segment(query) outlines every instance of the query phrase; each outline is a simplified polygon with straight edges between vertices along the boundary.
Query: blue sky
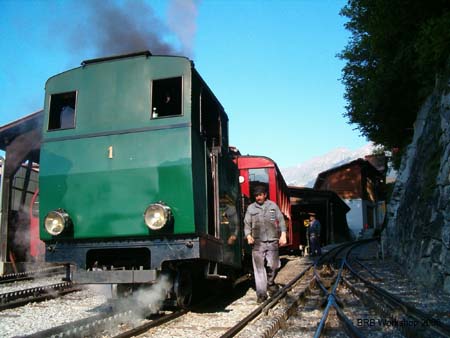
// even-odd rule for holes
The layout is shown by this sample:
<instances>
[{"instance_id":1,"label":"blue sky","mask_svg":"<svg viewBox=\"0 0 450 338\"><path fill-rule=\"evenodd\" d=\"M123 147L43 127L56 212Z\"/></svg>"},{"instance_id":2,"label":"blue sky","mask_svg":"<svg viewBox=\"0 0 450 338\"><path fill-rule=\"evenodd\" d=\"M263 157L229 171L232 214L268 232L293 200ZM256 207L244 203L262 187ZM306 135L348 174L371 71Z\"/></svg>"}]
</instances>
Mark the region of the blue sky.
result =
<instances>
[{"instance_id":1,"label":"blue sky","mask_svg":"<svg viewBox=\"0 0 450 338\"><path fill-rule=\"evenodd\" d=\"M0 0L0 126L40 109L43 104L45 82L50 76L78 66L82 60L114 54L114 49L100 45L96 30L106 25L115 31L123 26L129 36L147 26L146 36L153 34L164 44L179 54L185 54L194 60L197 69L221 102L230 118L230 143L240 149L242 153L270 156L281 167L293 166L338 147L358 148L368 143L342 115L345 111L344 88L340 80L343 63L336 56L348 43L349 33L342 27L346 20L338 14L347 1L336 0L258 1L219 0L123 1L103 1L95 6L89 1ZM115 10L106 20L107 5ZM149 43L148 48L153 50L161 48Z\"/></svg>"}]
</instances>

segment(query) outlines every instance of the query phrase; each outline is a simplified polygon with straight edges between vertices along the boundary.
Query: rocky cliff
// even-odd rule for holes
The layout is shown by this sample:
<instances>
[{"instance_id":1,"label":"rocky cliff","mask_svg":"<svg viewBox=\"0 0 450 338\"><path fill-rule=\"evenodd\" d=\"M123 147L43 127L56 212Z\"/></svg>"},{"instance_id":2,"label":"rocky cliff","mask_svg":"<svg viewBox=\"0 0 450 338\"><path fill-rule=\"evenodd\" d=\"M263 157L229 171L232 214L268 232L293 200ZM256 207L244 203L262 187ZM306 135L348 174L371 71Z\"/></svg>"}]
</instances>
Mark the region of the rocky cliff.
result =
<instances>
[{"instance_id":1,"label":"rocky cliff","mask_svg":"<svg viewBox=\"0 0 450 338\"><path fill-rule=\"evenodd\" d=\"M419 113L415 123L413 140L402 159L401 165L388 209L388 221L387 226L382 236L383 245L386 251L402 264L411 276L431 287L450 293L450 152L450 77L448 72L445 78L438 81L434 91L427 100Z\"/></svg>"}]
</instances>

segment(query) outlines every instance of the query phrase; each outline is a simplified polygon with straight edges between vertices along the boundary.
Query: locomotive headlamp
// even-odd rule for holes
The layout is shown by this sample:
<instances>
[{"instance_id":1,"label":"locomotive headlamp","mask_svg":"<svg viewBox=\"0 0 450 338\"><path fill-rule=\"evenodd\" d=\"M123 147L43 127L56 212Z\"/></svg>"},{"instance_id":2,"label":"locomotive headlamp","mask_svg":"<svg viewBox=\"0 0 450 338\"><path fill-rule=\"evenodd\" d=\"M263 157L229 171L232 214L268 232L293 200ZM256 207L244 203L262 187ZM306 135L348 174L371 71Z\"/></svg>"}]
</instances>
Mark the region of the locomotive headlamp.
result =
<instances>
[{"instance_id":1,"label":"locomotive headlamp","mask_svg":"<svg viewBox=\"0 0 450 338\"><path fill-rule=\"evenodd\" d=\"M162 228L172 220L172 213L170 207L161 202L159 202L150 205L145 211L144 216L144 220L147 226L152 230L158 230Z\"/></svg>"},{"instance_id":2,"label":"locomotive headlamp","mask_svg":"<svg viewBox=\"0 0 450 338\"><path fill-rule=\"evenodd\" d=\"M44 220L45 229L46 229L48 233L54 236L61 234L68 226L69 224L69 216L64 210L60 209L54 211L52 211L47 214Z\"/></svg>"}]
</instances>

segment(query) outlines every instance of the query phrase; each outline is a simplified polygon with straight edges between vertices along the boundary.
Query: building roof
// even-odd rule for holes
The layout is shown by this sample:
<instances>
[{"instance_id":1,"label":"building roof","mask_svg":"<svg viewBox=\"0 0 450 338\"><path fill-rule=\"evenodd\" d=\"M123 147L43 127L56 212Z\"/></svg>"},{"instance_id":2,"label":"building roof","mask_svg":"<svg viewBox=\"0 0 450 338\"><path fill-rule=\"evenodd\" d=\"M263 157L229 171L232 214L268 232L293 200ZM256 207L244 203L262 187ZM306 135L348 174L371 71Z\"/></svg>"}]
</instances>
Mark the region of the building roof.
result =
<instances>
[{"instance_id":1,"label":"building roof","mask_svg":"<svg viewBox=\"0 0 450 338\"><path fill-rule=\"evenodd\" d=\"M302 204L302 201L307 201L310 203L318 202L326 200L330 200L332 202L337 206L342 209L344 213L350 212L350 208L334 191L326 190L317 190L312 188L302 187L289 186L291 201L292 204Z\"/></svg>"},{"instance_id":2,"label":"building roof","mask_svg":"<svg viewBox=\"0 0 450 338\"><path fill-rule=\"evenodd\" d=\"M336 167L329 169L318 174L314 186L315 189L319 180L324 180L324 178L336 172L344 170L350 167L355 166L366 167L370 171L377 176L383 176L383 174L368 161L364 159L360 158L357 159L352 161Z\"/></svg>"},{"instance_id":3,"label":"building roof","mask_svg":"<svg viewBox=\"0 0 450 338\"><path fill-rule=\"evenodd\" d=\"M0 150L5 151L7 146L18 136L25 133L37 128L41 129L43 121L43 109L23 117L19 119L4 125L0 127Z\"/></svg>"}]
</instances>

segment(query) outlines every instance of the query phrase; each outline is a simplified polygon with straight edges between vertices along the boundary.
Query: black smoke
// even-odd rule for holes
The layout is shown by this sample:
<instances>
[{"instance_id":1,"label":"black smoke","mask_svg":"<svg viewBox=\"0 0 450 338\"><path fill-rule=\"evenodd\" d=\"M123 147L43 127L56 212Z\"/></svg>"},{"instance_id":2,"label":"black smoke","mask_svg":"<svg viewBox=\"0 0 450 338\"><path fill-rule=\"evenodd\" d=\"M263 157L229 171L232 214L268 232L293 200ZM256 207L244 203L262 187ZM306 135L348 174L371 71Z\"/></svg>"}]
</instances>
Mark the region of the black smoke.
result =
<instances>
[{"instance_id":1,"label":"black smoke","mask_svg":"<svg viewBox=\"0 0 450 338\"><path fill-rule=\"evenodd\" d=\"M165 22L158 18L150 5L143 1L130 0L126 1L97 0L79 1L77 5L77 18L74 23L70 25L70 20L65 22L71 26L71 36L68 42L73 51L93 51L96 57L137 52L138 51L149 50L154 54L182 55L192 57L193 41L196 29L197 0L171 0L168 5L167 16Z\"/></svg>"}]
</instances>

